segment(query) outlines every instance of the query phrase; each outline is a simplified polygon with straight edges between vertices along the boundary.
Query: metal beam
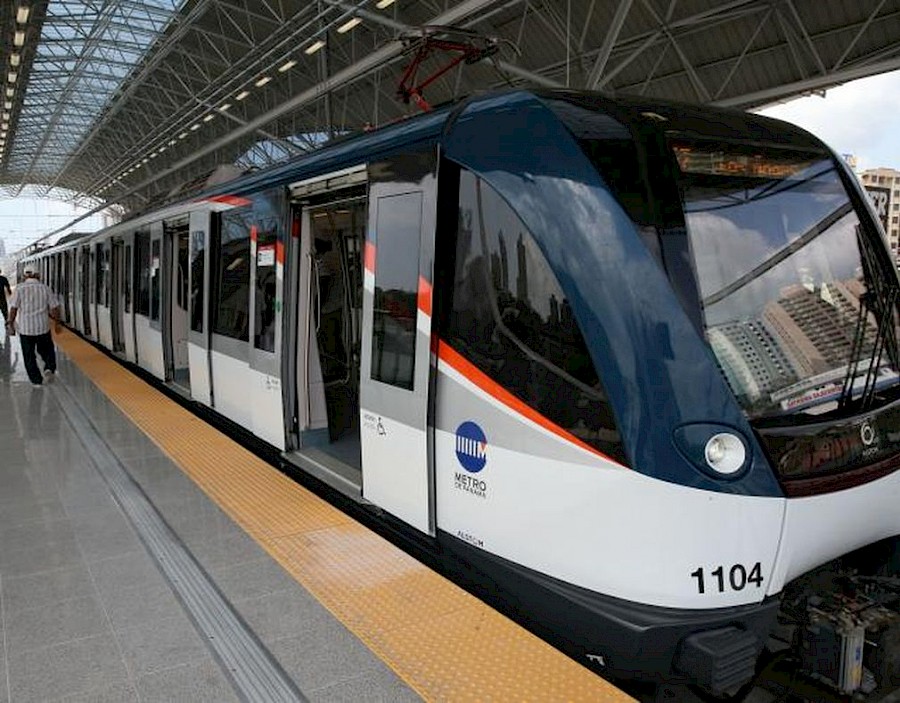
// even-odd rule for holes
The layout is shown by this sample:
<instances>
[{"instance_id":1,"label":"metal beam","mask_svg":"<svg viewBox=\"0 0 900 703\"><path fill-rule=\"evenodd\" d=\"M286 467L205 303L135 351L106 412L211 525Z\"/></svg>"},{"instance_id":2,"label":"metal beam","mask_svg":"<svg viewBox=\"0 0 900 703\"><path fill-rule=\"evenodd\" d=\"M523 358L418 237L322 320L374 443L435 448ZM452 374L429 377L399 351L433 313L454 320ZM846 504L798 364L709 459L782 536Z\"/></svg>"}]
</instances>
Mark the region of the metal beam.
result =
<instances>
[{"instance_id":1,"label":"metal beam","mask_svg":"<svg viewBox=\"0 0 900 703\"><path fill-rule=\"evenodd\" d=\"M151 177L119 194L120 199L137 194L153 183L182 169L206 155L253 132L274 120L320 98L329 91L361 79L385 63L400 56L404 50L404 44L396 40L368 55L360 61L340 71L275 108L261 115ZM499 0L465 0L432 19L429 24L452 25L462 21L474 14L496 4ZM104 209L105 204L90 211L35 241L35 244L62 232L90 216Z\"/></svg>"},{"instance_id":2,"label":"metal beam","mask_svg":"<svg viewBox=\"0 0 900 703\"><path fill-rule=\"evenodd\" d=\"M601 48L586 82L586 87L591 90L596 89L607 64L614 46L619 37L626 18L632 6L633 0L621 0L611 23L608 28Z\"/></svg>"}]
</instances>

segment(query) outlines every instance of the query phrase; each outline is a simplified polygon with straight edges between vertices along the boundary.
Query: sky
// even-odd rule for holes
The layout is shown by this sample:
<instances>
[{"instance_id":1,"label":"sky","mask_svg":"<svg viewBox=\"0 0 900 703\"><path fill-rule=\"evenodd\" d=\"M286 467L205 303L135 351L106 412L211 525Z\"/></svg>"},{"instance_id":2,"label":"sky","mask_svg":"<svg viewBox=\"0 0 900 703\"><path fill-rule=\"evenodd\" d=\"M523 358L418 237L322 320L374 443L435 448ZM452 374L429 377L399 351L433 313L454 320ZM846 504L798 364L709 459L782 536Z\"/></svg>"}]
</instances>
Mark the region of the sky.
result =
<instances>
[{"instance_id":1,"label":"sky","mask_svg":"<svg viewBox=\"0 0 900 703\"><path fill-rule=\"evenodd\" d=\"M885 167L900 169L900 70L856 81L828 90L824 97L813 96L801 98L760 111L766 115L791 122L815 134L840 154L853 154L858 158L857 170Z\"/></svg>"},{"instance_id":2,"label":"sky","mask_svg":"<svg viewBox=\"0 0 900 703\"><path fill-rule=\"evenodd\" d=\"M854 154L859 170L880 167L900 168L900 71L852 82L826 91L825 97L815 96L801 98L765 109L761 113L791 122L812 132L841 154ZM13 200L0 197L0 239L5 240L6 250L9 254L73 220L85 211L67 203L20 198ZM99 216L94 216L76 225L76 231L93 231L105 225Z\"/></svg>"}]
</instances>

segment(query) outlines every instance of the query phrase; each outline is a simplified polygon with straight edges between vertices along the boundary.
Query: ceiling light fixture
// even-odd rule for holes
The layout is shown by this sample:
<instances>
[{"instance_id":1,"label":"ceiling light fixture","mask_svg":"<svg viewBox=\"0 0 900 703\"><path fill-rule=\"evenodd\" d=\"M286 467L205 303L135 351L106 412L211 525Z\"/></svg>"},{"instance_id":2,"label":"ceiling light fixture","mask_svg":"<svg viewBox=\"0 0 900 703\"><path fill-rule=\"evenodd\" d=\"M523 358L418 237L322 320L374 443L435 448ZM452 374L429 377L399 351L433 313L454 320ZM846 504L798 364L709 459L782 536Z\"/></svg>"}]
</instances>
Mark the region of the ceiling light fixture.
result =
<instances>
[{"instance_id":1,"label":"ceiling light fixture","mask_svg":"<svg viewBox=\"0 0 900 703\"><path fill-rule=\"evenodd\" d=\"M296 60L291 59L278 68L278 71L284 73L297 64Z\"/></svg>"},{"instance_id":2,"label":"ceiling light fixture","mask_svg":"<svg viewBox=\"0 0 900 703\"><path fill-rule=\"evenodd\" d=\"M18 7L16 18L17 23L21 24L25 24L28 19L30 11L30 7L23 5Z\"/></svg>"},{"instance_id":3,"label":"ceiling light fixture","mask_svg":"<svg viewBox=\"0 0 900 703\"><path fill-rule=\"evenodd\" d=\"M261 87L265 85L272 80L271 77L267 76L263 76L255 82L255 86L257 87Z\"/></svg>"},{"instance_id":4,"label":"ceiling light fixture","mask_svg":"<svg viewBox=\"0 0 900 703\"><path fill-rule=\"evenodd\" d=\"M206 115L203 118L203 122L208 122L214 119L215 115L211 113Z\"/></svg>"},{"instance_id":5,"label":"ceiling light fixture","mask_svg":"<svg viewBox=\"0 0 900 703\"><path fill-rule=\"evenodd\" d=\"M190 131L195 131L200 128L201 125L198 123L196 123L192 125L191 124Z\"/></svg>"},{"instance_id":6,"label":"ceiling light fixture","mask_svg":"<svg viewBox=\"0 0 900 703\"><path fill-rule=\"evenodd\" d=\"M235 99L239 101L240 101L246 98L250 93L249 91L245 90L237 94Z\"/></svg>"},{"instance_id":7,"label":"ceiling light fixture","mask_svg":"<svg viewBox=\"0 0 900 703\"><path fill-rule=\"evenodd\" d=\"M21 47L24 45L25 37L25 32L21 30L17 30L14 35L14 45L17 47Z\"/></svg>"},{"instance_id":8,"label":"ceiling light fixture","mask_svg":"<svg viewBox=\"0 0 900 703\"><path fill-rule=\"evenodd\" d=\"M337 29L338 33L342 34L347 32L351 30L362 22L361 18L357 17L353 17Z\"/></svg>"},{"instance_id":9,"label":"ceiling light fixture","mask_svg":"<svg viewBox=\"0 0 900 703\"><path fill-rule=\"evenodd\" d=\"M231 104L230 103L226 103L218 107L218 111L224 112L231 108Z\"/></svg>"},{"instance_id":10,"label":"ceiling light fixture","mask_svg":"<svg viewBox=\"0 0 900 703\"><path fill-rule=\"evenodd\" d=\"M20 62L20 55L17 51L10 54L10 65L14 67L18 66Z\"/></svg>"},{"instance_id":11,"label":"ceiling light fixture","mask_svg":"<svg viewBox=\"0 0 900 703\"><path fill-rule=\"evenodd\" d=\"M376 4L377 9L384 9L388 7L393 4L395 0L379 0Z\"/></svg>"},{"instance_id":12,"label":"ceiling light fixture","mask_svg":"<svg viewBox=\"0 0 900 703\"><path fill-rule=\"evenodd\" d=\"M13 105L12 101L8 100L4 102L4 109L8 110L12 110Z\"/></svg>"},{"instance_id":13,"label":"ceiling light fixture","mask_svg":"<svg viewBox=\"0 0 900 703\"><path fill-rule=\"evenodd\" d=\"M325 46L325 40L319 39L312 44L304 50L304 53L308 55L312 55L323 47Z\"/></svg>"},{"instance_id":14,"label":"ceiling light fixture","mask_svg":"<svg viewBox=\"0 0 900 703\"><path fill-rule=\"evenodd\" d=\"M6 95L8 98L12 98L14 96L15 92L15 88L10 86L6 88Z\"/></svg>"},{"instance_id":15,"label":"ceiling light fixture","mask_svg":"<svg viewBox=\"0 0 900 703\"><path fill-rule=\"evenodd\" d=\"M10 71L7 76L8 82L12 84L16 82L18 76L17 72L11 71Z\"/></svg>"}]
</instances>

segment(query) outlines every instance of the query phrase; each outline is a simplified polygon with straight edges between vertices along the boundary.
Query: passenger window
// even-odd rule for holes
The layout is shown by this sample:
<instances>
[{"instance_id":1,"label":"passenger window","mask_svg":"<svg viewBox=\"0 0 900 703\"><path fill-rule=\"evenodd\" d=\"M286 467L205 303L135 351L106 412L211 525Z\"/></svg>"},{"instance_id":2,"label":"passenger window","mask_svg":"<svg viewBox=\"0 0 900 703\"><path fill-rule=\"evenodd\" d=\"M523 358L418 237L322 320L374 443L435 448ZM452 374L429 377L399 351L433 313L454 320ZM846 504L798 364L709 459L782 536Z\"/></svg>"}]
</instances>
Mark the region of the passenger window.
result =
<instances>
[{"instance_id":1,"label":"passenger window","mask_svg":"<svg viewBox=\"0 0 900 703\"><path fill-rule=\"evenodd\" d=\"M138 232L135 236L135 244L137 275L136 280L137 288L135 296L137 314L149 317L150 311L150 235L146 232Z\"/></svg>"},{"instance_id":2,"label":"passenger window","mask_svg":"<svg viewBox=\"0 0 900 703\"><path fill-rule=\"evenodd\" d=\"M131 313L132 277L132 249L131 245L125 245L125 256L123 276L124 302L123 308L125 313Z\"/></svg>"},{"instance_id":3,"label":"passenger window","mask_svg":"<svg viewBox=\"0 0 900 703\"><path fill-rule=\"evenodd\" d=\"M216 264L217 302L213 332L228 337L249 342L250 255L250 222L252 215L251 210L245 207L229 211L221 216L218 253Z\"/></svg>"},{"instance_id":4,"label":"passenger window","mask_svg":"<svg viewBox=\"0 0 900 703\"><path fill-rule=\"evenodd\" d=\"M151 302L151 310L150 319L154 321L158 321L160 316L160 304L161 282L162 269L161 268L161 240L156 239L151 244L150 280Z\"/></svg>"},{"instance_id":5,"label":"passenger window","mask_svg":"<svg viewBox=\"0 0 900 703\"><path fill-rule=\"evenodd\" d=\"M285 205L282 189L273 189L253 197L253 223L256 228L256 244L254 314L254 348L264 351L275 352L277 316L276 311L276 299L277 285L276 281L277 249Z\"/></svg>"},{"instance_id":6,"label":"passenger window","mask_svg":"<svg viewBox=\"0 0 900 703\"><path fill-rule=\"evenodd\" d=\"M573 311L554 274L530 232L506 202L491 187L467 171L460 172L459 208L454 282L445 339L457 351L497 383L559 427L621 463L626 461L614 418Z\"/></svg>"},{"instance_id":7,"label":"passenger window","mask_svg":"<svg viewBox=\"0 0 900 703\"><path fill-rule=\"evenodd\" d=\"M379 198L375 240L376 253L371 378L375 380L409 390L414 388L414 372L419 264L419 247L422 206L422 193L411 193Z\"/></svg>"},{"instance_id":8,"label":"passenger window","mask_svg":"<svg viewBox=\"0 0 900 703\"><path fill-rule=\"evenodd\" d=\"M204 279L205 271L205 233L201 230L192 232L190 254L191 258L190 269L191 292L190 297L191 330L198 332L203 332L204 291L205 287Z\"/></svg>"}]
</instances>

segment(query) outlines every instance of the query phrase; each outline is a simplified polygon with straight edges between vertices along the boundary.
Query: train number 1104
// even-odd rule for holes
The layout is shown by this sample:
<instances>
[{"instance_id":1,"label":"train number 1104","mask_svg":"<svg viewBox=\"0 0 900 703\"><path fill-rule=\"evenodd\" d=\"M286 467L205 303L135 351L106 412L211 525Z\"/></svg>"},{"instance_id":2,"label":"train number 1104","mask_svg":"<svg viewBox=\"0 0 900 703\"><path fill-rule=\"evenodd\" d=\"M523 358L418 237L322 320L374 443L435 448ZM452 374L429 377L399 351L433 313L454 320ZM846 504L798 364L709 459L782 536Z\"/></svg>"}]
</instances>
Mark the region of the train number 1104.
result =
<instances>
[{"instance_id":1,"label":"train number 1104","mask_svg":"<svg viewBox=\"0 0 900 703\"><path fill-rule=\"evenodd\" d=\"M751 584L759 588L763 582L761 563L757 562L749 568L742 564L736 564L727 569L721 565L708 572L701 566L689 575L696 580L699 594L705 594L708 586L711 591L714 587L720 594L727 590L740 591Z\"/></svg>"}]
</instances>

